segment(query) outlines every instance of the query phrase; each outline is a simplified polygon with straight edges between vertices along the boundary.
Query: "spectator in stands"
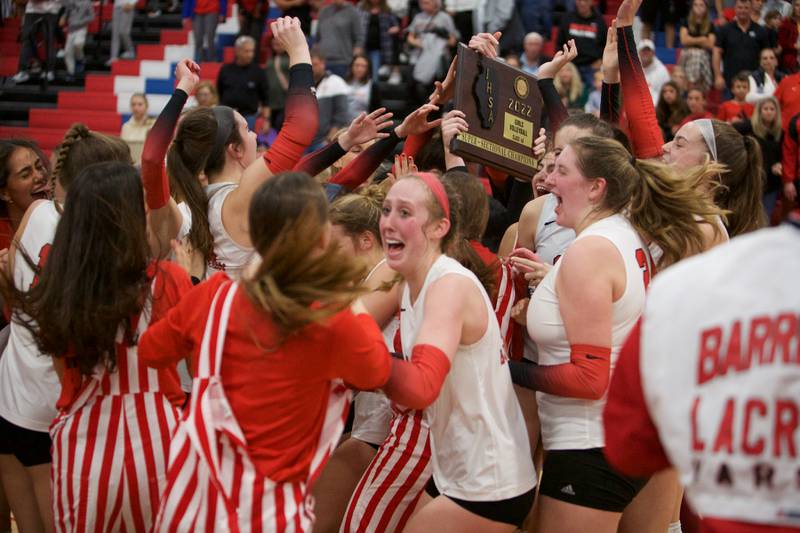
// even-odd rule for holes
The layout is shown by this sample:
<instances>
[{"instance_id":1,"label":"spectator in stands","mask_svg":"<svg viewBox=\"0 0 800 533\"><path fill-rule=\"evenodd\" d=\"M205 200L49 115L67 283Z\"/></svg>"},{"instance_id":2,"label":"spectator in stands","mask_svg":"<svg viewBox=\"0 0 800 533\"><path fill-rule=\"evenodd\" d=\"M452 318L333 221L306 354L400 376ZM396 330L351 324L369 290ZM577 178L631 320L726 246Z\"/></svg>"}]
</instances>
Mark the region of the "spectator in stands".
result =
<instances>
[{"instance_id":1,"label":"spectator in stands","mask_svg":"<svg viewBox=\"0 0 800 533\"><path fill-rule=\"evenodd\" d=\"M664 26L665 40L665 44L667 48L674 48L675 44L675 24L682 19L685 15L684 9L685 5L685 1L679 0L643 0L639 14L642 24L642 39L651 39L656 22L660 20Z\"/></svg>"},{"instance_id":2,"label":"spectator in stands","mask_svg":"<svg viewBox=\"0 0 800 533\"><path fill-rule=\"evenodd\" d=\"M444 75L450 62L450 55L449 48L456 44L458 35L452 17L440 9L441 5L440 0L420 0L421 12L416 15L407 29L408 33L407 42L411 48L410 61L413 66L413 87L416 92L415 97L418 102L426 101L434 80Z\"/></svg>"},{"instance_id":3,"label":"spectator in stands","mask_svg":"<svg viewBox=\"0 0 800 533\"><path fill-rule=\"evenodd\" d=\"M262 133L267 133L271 128L277 131L282 127L284 118L284 110L286 95L288 90L289 78L289 58L285 51L277 40L272 39L271 42L273 53L265 68L268 90L268 113L265 117L264 125L262 129Z\"/></svg>"},{"instance_id":4,"label":"spectator in stands","mask_svg":"<svg viewBox=\"0 0 800 533\"><path fill-rule=\"evenodd\" d=\"M749 77L750 90L746 98L747 102L754 103L769 97L773 95L778 85L785 75L777 69L777 58L774 50L770 48L766 48L761 51L759 68L752 72Z\"/></svg>"},{"instance_id":5,"label":"spectator in stands","mask_svg":"<svg viewBox=\"0 0 800 533\"><path fill-rule=\"evenodd\" d=\"M238 10L239 28L240 26L238 37L245 36L251 37L255 43L255 49L254 60L256 64L260 64L260 47L262 35L264 31L265 20L269 6L268 0L237 0Z\"/></svg>"},{"instance_id":6,"label":"spectator in stands","mask_svg":"<svg viewBox=\"0 0 800 533\"><path fill-rule=\"evenodd\" d=\"M717 17L715 21L715 25L721 26L734 19L734 10L735 0L715 0L715 9Z\"/></svg>"},{"instance_id":7,"label":"spectator in stands","mask_svg":"<svg viewBox=\"0 0 800 533\"><path fill-rule=\"evenodd\" d=\"M130 108L131 116L129 120L123 124L121 129L120 138L128 144L134 164L139 165L141 162L141 155L145 140L149 131L155 122L154 118L148 116L148 101L145 93L134 93L130 99Z\"/></svg>"},{"instance_id":8,"label":"spectator in stands","mask_svg":"<svg viewBox=\"0 0 800 533\"><path fill-rule=\"evenodd\" d=\"M60 0L29 0L26 5L20 34L21 46L18 71L11 79L16 83L24 83L30 79L29 69L31 61L37 58L37 47L36 36L40 32L44 35L45 61L45 66L42 73L43 78L47 81L53 81L55 76L55 35L59 12L61 8Z\"/></svg>"},{"instance_id":9,"label":"spectator in stands","mask_svg":"<svg viewBox=\"0 0 800 533\"><path fill-rule=\"evenodd\" d=\"M675 65L672 70L671 75L671 79L678 87L682 98L685 98L688 92L689 88L689 83L684 69L679 65Z\"/></svg>"},{"instance_id":10,"label":"spectator in stands","mask_svg":"<svg viewBox=\"0 0 800 533\"><path fill-rule=\"evenodd\" d=\"M64 12L59 23L61 27L67 29L67 37L64 49L64 59L67 71L67 80L71 82L77 72L81 74L84 70L84 48L88 27L95 15L91 0L63 0Z\"/></svg>"},{"instance_id":11,"label":"spectator in stands","mask_svg":"<svg viewBox=\"0 0 800 533\"><path fill-rule=\"evenodd\" d=\"M195 89L195 98L199 107L212 107L218 104L219 100L218 94L214 84L209 81L205 81L198 84Z\"/></svg>"},{"instance_id":12,"label":"spectator in stands","mask_svg":"<svg viewBox=\"0 0 800 533\"><path fill-rule=\"evenodd\" d=\"M584 84L589 85L593 78L593 71L599 68L605 44L607 33L607 28L602 15L592 6L592 0L575 0L575 10L564 15L561 22L558 35L557 49L561 49L570 39L574 39L579 54L572 62L577 66Z\"/></svg>"},{"instance_id":13,"label":"spectator in stands","mask_svg":"<svg viewBox=\"0 0 800 533\"><path fill-rule=\"evenodd\" d=\"M386 0L362 0L359 4L359 13L361 18L363 41L358 46L363 49L371 64L373 75L373 80L376 84L382 75L385 79L392 74L392 83L400 83L400 73L396 66L397 46L400 33L400 20L390 11Z\"/></svg>"},{"instance_id":14,"label":"spectator in stands","mask_svg":"<svg viewBox=\"0 0 800 533\"><path fill-rule=\"evenodd\" d=\"M715 78L714 84L716 89L723 90L730 87L733 78L738 72L755 70L759 64L759 54L762 49L768 47L768 40L765 28L750 20L750 0L736 0L735 7L736 19L719 29L719 35L714 49L712 62Z\"/></svg>"},{"instance_id":15,"label":"spectator in stands","mask_svg":"<svg viewBox=\"0 0 800 533\"><path fill-rule=\"evenodd\" d=\"M260 103L263 118L268 116L268 94L266 77L265 73L254 60L255 52L255 42L252 37L244 35L237 38L235 42L235 58L233 63L226 64L220 69L216 84L220 103L239 111L247 121L250 129L254 129L259 110Z\"/></svg>"},{"instance_id":16,"label":"spectator in stands","mask_svg":"<svg viewBox=\"0 0 800 533\"><path fill-rule=\"evenodd\" d=\"M787 17L792 13L792 2L785 0L766 0L763 5L762 12L765 13L765 23L767 23L767 18L769 17L769 13L773 11L777 12L780 19Z\"/></svg>"},{"instance_id":17,"label":"spectator in stands","mask_svg":"<svg viewBox=\"0 0 800 533\"><path fill-rule=\"evenodd\" d=\"M782 121L785 126L789 124L791 118L800 112L800 73L795 73L784 77L779 84L774 94L779 103L782 116Z\"/></svg>"},{"instance_id":18,"label":"spectator in stands","mask_svg":"<svg viewBox=\"0 0 800 533\"><path fill-rule=\"evenodd\" d=\"M756 104L751 120L743 131L752 135L758 141L761 148L763 165L766 178L763 199L765 211L769 220L775 208L782 185L782 151L783 133L779 105L775 97L767 97Z\"/></svg>"},{"instance_id":19,"label":"spectator in stands","mask_svg":"<svg viewBox=\"0 0 800 533\"><path fill-rule=\"evenodd\" d=\"M705 94L698 89L693 88L688 91L686 100L690 113L682 122L681 126L694 120L706 118L714 118L712 114L706 110L706 103Z\"/></svg>"},{"instance_id":20,"label":"spectator in stands","mask_svg":"<svg viewBox=\"0 0 800 533\"><path fill-rule=\"evenodd\" d=\"M552 15L554 7L552 0L520 0L517 4L525 33L537 33L550 39L552 26Z\"/></svg>"},{"instance_id":21,"label":"spectator in stands","mask_svg":"<svg viewBox=\"0 0 800 533\"><path fill-rule=\"evenodd\" d=\"M767 35L768 43L769 48L777 48L777 42L778 34L777 30L770 27L765 24L765 16L767 11L763 9L763 0L751 0L751 20L765 28Z\"/></svg>"},{"instance_id":22,"label":"spectator in stands","mask_svg":"<svg viewBox=\"0 0 800 533\"><path fill-rule=\"evenodd\" d=\"M522 70L533 75L537 75L540 66L545 63L551 60L543 54L544 39L539 33L531 32L526 35L523 42L523 52L519 57Z\"/></svg>"},{"instance_id":23,"label":"spectator in stands","mask_svg":"<svg viewBox=\"0 0 800 533\"><path fill-rule=\"evenodd\" d=\"M133 42L131 38L131 31L137 0L118 0L114 5L112 19L111 55L106 65L109 66L120 57L127 59L131 59L135 57L135 51ZM120 49L121 45L125 50L120 56Z\"/></svg>"},{"instance_id":24,"label":"spectator in stands","mask_svg":"<svg viewBox=\"0 0 800 533\"><path fill-rule=\"evenodd\" d=\"M198 62L217 62L217 55L215 46L217 25L224 22L227 14L227 0L183 0L182 14L184 21L191 19L194 38L194 59Z\"/></svg>"},{"instance_id":25,"label":"spectator in stands","mask_svg":"<svg viewBox=\"0 0 800 533\"><path fill-rule=\"evenodd\" d=\"M749 76L748 72L742 71L735 75L732 81L731 90L734 98L721 104L718 111L717 118L724 121L731 123L742 121L749 121L753 112L754 106L746 101L746 97L750 89Z\"/></svg>"},{"instance_id":26,"label":"spectator in stands","mask_svg":"<svg viewBox=\"0 0 800 533\"><path fill-rule=\"evenodd\" d=\"M459 35L460 41L467 45L470 38L477 32L473 25L473 20L480 3L478 0L444 0L444 9L453 19L454 23Z\"/></svg>"},{"instance_id":27,"label":"spectator in stands","mask_svg":"<svg viewBox=\"0 0 800 533\"><path fill-rule=\"evenodd\" d=\"M793 0L791 16L784 19L778 30L778 44L780 48L780 66L785 72L793 73L798 70L798 38L800 34L798 30L798 24L800 24L800 0Z\"/></svg>"},{"instance_id":28,"label":"spectator in stands","mask_svg":"<svg viewBox=\"0 0 800 533\"><path fill-rule=\"evenodd\" d=\"M638 52L645 76L654 105L658 102L661 88L666 82L670 81L670 73L661 61L655 56L655 45L650 39L643 39L638 46Z\"/></svg>"},{"instance_id":29,"label":"spectator in stands","mask_svg":"<svg viewBox=\"0 0 800 533\"><path fill-rule=\"evenodd\" d=\"M275 0L275 3L279 9L281 9L283 16L291 17L295 17L299 19L301 24L301 29L306 36L311 35L312 9L311 0Z\"/></svg>"},{"instance_id":30,"label":"spectator in stands","mask_svg":"<svg viewBox=\"0 0 800 533\"><path fill-rule=\"evenodd\" d=\"M680 28L680 40L683 48L680 55L679 64L683 68L689 83L691 87L695 87L705 92L711 87L713 80L711 65L711 55L716 41L716 37L710 17L706 0L692 0L692 6L686 24Z\"/></svg>"},{"instance_id":31,"label":"spectator in stands","mask_svg":"<svg viewBox=\"0 0 800 533\"><path fill-rule=\"evenodd\" d=\"M767 12L764 18L764 24L765 28L773 30L777 36L777 34L784 19L778 10L772 10Z\"/></svg>"},{"instance_id":32,"label":"spectator in stands","mask_svg":"<svg viewBox=\"0 0 800 533\"><path fill-rule=\"evenodd\" d=\"M49 161L42 153L38 146L31 141L19 139L5 139L0 141L0 250L8 248L27 209L36 199L46 198L50 180L50 170Z\"/></svg>"},{"instance_id":33,"label":"spectator in stands","mask_svg":"<svg viewBox=\"0 0 800 533\"><path fill-rule=\"evenodd\" d=\"M554 80L555 87L565 106L569 109L575 109L582 110L587 100L587 93L585 90L583 82L576 66L571 63L567 63L558 73Z\"/></svg>"},{"instance_id":34,"label":"spectator in stands","mask_svg":"<svg viewBox=\"0 0 800 533\"><path fill-rule=\"evenodd\" d=\"M671 81L668 81L662 86L656 108L656 117L665 142L670 142L674 137L684 120L691 113L686 102L681 96L677 84Z\"/></svg>"},{"instance_id":35,"label":"spectator in stands","mask_svg":"<svg viewBox=\"0 0 800 533\"><path fill-rule=\"evenodd\" d=\"M322 147L326 142L335 138L339 131L349 123L348 112L348 103L349 87L343 78L327 70L325 59L316 45L311 51L312 71L316 88L316 95L319 111L319 130L307 152L312 152Z\"/></svg>"},{"instance_id":36,"label":"spectator in stands","mask_svg":"<svg viewBox=\"0 0 800 533\"><path fill-rule=\"evenodd\" d=\"M593 89L588 95L586 103L584 107L584 111L599 117L601 106L602 93L603 75L602 71L600 69L594 73L593 85Z\"/></svg>"},{"instance_id":37,"label":"spectator in stands","mask_svg":"<svg viewBox=\"0 0 800 533\"><path fill-rule=\"evenodd\" d=\"M508 65L522 70L522 66L520 62L520 57L514 54L509 54L502 58Z\"/></svg>"},{"instance_id":38,"label":"spectator in stands","mask_svg":"<svg viewBox=\"0 0 800 533\"><path fill-rule=\"evenodd\" d=\"M361 46L365 39L361 16L356 8L346 0L333 0L332 3L322 8L319 13L317 25L317 43L320 51L325 57L325 63L328 70L340 77L344 77L354 56L364 54Z\"/></svg>"},{"instance_id":39,"label":"spectator in stands","mask_svg":"<svg viewBox=\"0 0 800 533\"><path fill-rule=\"evenodd\" d=\"M491 34L501 32L499 43L500 54L514 53L518 54L522 52L522 44L525 34L525 30L518 12L516 0L492 0L479 2L479 6L477 18L480 26L479 31ZM470 37L459 36L463 39L469 39Z\"/></svg>"},{"instance_id":40,"label":"spectator in stands","mask_svg":"<svg viewBox=\"0 0 800 533\"><path fill-rule=\"evenodd\" d=\"M373 80L369 59L366 56L360 55L353 58L346 80L349 88L348 103L348 120L352 120L363 112L369 113L377 108L380 101L380 94L378 88L378 83Z\"/></svg>"},{"instance_id":41,"label":"spectator in stands","mask_svg":"<svg viewBox=\"0 0 800 533\"><path fill-rule=\"evenodd\" d=\"M784 136L784 141L782 147L782 170L783 192L784 196L790 205L797 200L797 192L800 185L800 127L797 125L800 120L800 113L792 115L785 129ZM784 109L783 117L787 116Z\"/></svg>"}]
</instances>

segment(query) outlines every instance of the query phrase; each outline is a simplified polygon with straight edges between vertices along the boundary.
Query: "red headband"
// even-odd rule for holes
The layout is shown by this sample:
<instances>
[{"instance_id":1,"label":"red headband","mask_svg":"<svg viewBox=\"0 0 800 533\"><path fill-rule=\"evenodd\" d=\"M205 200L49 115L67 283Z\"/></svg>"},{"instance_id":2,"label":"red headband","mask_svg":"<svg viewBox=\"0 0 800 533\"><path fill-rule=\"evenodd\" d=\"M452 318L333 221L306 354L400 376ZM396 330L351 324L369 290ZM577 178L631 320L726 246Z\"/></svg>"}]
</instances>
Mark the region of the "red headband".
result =
<instances>
[{"instance_id":1,"label":"red headband","mask_svg":"<svg viewBox=\"0 0 800 533\"><path fill-rule=\"evenodd\" d=\"M437 176L429 172L419 172L414 174L416 176L420 178L428 187L431 191L434 197L442 208L447 219L450 220L450 207L449 202L443 183L439 180Z\"/></svg>"}]
</instances>

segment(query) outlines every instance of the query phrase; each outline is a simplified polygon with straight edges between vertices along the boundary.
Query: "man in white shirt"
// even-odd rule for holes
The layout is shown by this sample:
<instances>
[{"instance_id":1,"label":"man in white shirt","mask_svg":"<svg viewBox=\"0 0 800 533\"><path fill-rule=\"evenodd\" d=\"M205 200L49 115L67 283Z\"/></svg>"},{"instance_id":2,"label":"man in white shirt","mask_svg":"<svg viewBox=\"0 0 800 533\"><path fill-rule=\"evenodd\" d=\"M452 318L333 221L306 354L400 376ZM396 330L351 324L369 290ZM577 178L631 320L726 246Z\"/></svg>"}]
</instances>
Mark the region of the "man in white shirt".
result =
<instances>
[{"instance_id":1,"label":"man in white shirt","mask_svg":"<svg viewBox=\"0 0 800 533\"><path fill-rule=\"evenodd\" d=\"M537 75L540 66L544 63L550 60L542 54L544 39L538 32L530 32L525 37L523 43L523 52L520 56L520 61L521 69L526 72L533 75Z\"/></svg>"},{"instance_id":2,"label":"man in white shirt","mask_svg":"<svg viewBox=\"0 0 800 533\"><path fill-rule=\"evenodd\" d=\"M671 79L669 72L662 62L655 56L655 46L652 40L648 39L643 39L638 46L639 56L654 105L657 105L661 89L664 84Z\"/></svg>"}]
</instances>

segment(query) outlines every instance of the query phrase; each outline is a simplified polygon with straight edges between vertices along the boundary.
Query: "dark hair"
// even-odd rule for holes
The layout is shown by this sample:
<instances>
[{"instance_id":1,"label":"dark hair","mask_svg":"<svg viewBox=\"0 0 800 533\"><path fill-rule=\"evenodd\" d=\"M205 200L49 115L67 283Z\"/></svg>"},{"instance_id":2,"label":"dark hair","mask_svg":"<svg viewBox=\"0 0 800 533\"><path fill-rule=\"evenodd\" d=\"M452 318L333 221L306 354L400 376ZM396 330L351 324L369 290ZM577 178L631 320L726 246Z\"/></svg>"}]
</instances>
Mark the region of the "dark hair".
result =
<instances>
[{"instance_id":1,"label":"dark hair","mask_svg":"<svg viewBox=\"0 0 800 533\"><path fill-rule=\"evenodd\" d=\"M721 186L716 187L714 191L714 200L717 206L728 212L726 224L729 235L733 237L762 227L766 219L763 209L762 196L765 179L760 146L753 137L741 134L731 125L726 122L714 119L712 125L714 130L717 153L717 161L726 167L717 178Z\"/></svg>"},{"instance_id":2,"label":"dark hair","mask_svg":"<svg viewBox=\"0 0 800 533\"><path fill-rule=\"evenodd\" d=\"M150 256L147 237L143 190L139 174L132 165L116 162L106 162L88 166L74 180L68 191L63 214L56 230L52 246L38 282L26 293L19 290L7 278L2 289L8 303L17 311L13 319L32 332L40 352L58 357L71 353L82 374L89 376L100 362L113 371L117 361L116 341L121 327L126 342L135 343L132 320L140 313L149 291L150 279L147 272Z\"/></svg>"},{"instance_id":3,"label":"dark hair","mask_svg":"<svg viewBox=\"0 0 800 533\"><path fill-rule=\"evenodd\" d=\"M749 75L750 75L748 71L741 71L734 75L734 76L731 81L731 86L736 82L744 82L748 83L748 87L750 82L749 79Z\"/></svg>"},{"instance_id":4,"label":"dark hair","mask_svg":"<svg viewBox=\"0 0 800 533\"><path fill-rule=\"evenodd\" d=\"M315 58L319 59L325 62L325 57L322 52L318 44L315 44L315 45L311 47L309 52L312 59Z\"/></svg>"},{"instance_id":5,"label":"dark hair","mask_svg":"<svg viewBox=\"0 0 800 533\"><path fill-rule=\"evenodd\" d=\"M10 139L0 140L0 189L7 187L10 174L9 162L13 154L20 148L33 151L36 156L41 167L41 171L44 175L47 181L51 182L51 173L50 162L35 142L26 139L12 138ZM0 216L8 217L8 207L4 201L0 200Z\"/></svg>"},{"instance_id":6,"label":"dark hair","mask_svg":"<svg viewBox=\"0 0 800 533\"><path fill-rule=\"evenodd\" d=\"M604 178L606 182L606 189L600 208L615 213L624 213L644 240L656 243L664 252L658 266L664 268L688 256L703 251L705 238L699 224L706 223L717 229L716 217L721 213L703 191L702 184L721 169L719 164L707 164L681 175L672 167L655 161L634 159L620 144L613 140L594 136L576 139L570 143L576 154L577 166L586 179Z\"/></svg>"},{"instance_id":7,"label":"dark hair","mask_svg":"<svg viewBox=\"0 0 800 533\"><path fill-rule=\"evenodd\" d=\"M64 190L68 190L76 176L90 165L101 162L114 161L131 164L132 160L128 145L118 137L114 137L90 130L87 126L81 123L74 123L65 135L62 142L56 150L56 161L53 173L55 178Z\"/></svg>"},{"instance_id":8,"label":"dark hair","mask_svg":"<svg viewBox=\"0 0 800 533\"><path fill-rule=\"evenodd\" d=\"M471 241L481 241L487 226L489 217L489 201L487 193L480 180L467 172L459 171L448 171L442 177L441 181L447 185L451 185L453 190L457 192L459 199L459 218L462 222L461 227L461 233L464 238Z\"/></svg>"},{"instance_id":9,"label":"dark hair","mask_svg":"<svg viewBox=\"0 0 800 533\"><path fill-rule=\"evenodd\" d=\"M261 260L255 273L243 280L243 285L251 300L271 317L280 334L277 344L281 344L286 338L309 324L323 320L347 307L359 295L366 291L360 285L366 274L365 264L344 253L333 242L317 256L311 257L322 238L328 221L328 203L322 187L307 173L287 172L276 175L262 185L254 194L249 211L250 239Z\"/></svg>"},{"instance_id":10,"label":"dark hair","mask_svg":"<svg viewBox=\"0 0 800 533\"><path fill-rule=\"evenodd\" d=\"M662 86L656 108L656 115L659 126L664 130L671 130L672 127L680 125L685 118L691 113L686 102L681 96L680 90L675 82L669 81ZM666 102L662 95L666 87L670 87L675 91L676 97L675 101L671 104Z\"/></svg>"},{"instance_id":11,"label":"dark hair","mask_svg":"<svg viewBox=\"0 0 800 533\"><path fill-rule=\"evenodd\" d=\"M430 171L445 172L446 166L444 155L444 147L441 132L438 128L432 135L429 141L420 148L414 162L420 171Z\"/></svg>"},{"instance_id":12,"label":"dark hair","mask_svg":"<svg viewBox=\"0 0 800 533\"><path fill-rule=\"evenodd\" d=\"M356 60L361 59L365 60L367 63L367 72L365 78L368 83L372 78L372 74L373 70L372 64L370 60L367 56L362 54L357 54L359 55L354 55L349 67L345 81L349 83L353 82L353 66Z\"/></svg>"}]
</instances>

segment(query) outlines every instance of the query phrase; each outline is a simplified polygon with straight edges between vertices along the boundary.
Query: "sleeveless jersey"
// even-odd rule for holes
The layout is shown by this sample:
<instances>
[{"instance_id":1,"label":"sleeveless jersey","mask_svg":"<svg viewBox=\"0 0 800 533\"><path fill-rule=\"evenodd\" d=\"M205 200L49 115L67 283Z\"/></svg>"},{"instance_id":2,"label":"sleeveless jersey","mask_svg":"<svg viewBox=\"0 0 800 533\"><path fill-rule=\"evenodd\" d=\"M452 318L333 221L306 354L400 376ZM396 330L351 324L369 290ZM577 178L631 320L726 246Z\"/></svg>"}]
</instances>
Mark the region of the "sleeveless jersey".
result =
<instances>
[{"instance_id":1,"label":"sleeveless jersey","mask_svg":"<svg viewBox=\"0 0 800 533\"><path fill-rule=\"evenodd\" d=\"M640 373L646 405L670 462L679 470L688 498L698 515L744 522L800 527L800 492L798 462L800 446L800 327L800 229L787 225L740 236L727 244L673 266L657 277L650 292L641 328Z\"/></svg>"},{"instance_id":2,"label":"sleeveless jersey","mask_svg":"<svg viewBox=\"0 0 800 533\"><path fill-rule=\"evenodd\" d=\"M424 318L424 307L428 287L445 275L456 274L469 278L481 291L487 312L487 330L480 340L468 346L460 345L451 363L451 367L437 399L424 413L430 428L433 475L437 488L444 495L471 501L495 501L519 496L536 486L536 476L531 460L525 424L513 388L503 352L499 329L492 304L476 276L453 259L442 255L432 265L416 301L412 305L407 284L402 293L400 330L404 352L411 353Z\"/></svg>"},{"instance_id":3,"label":"sleeveless jersey","mask_svg":"<svg viewBox=\"0 0 800 533\"><path fill-rule=\"evenodd\" d=\"M0 362L0 416L18 426L31 430L46 432L57 414L56 405L61 387L50 356L43 356L39 351L31 334L12 319L8 342ZM26 290L34 283L36 272L28 265L23 250L30 260L42 266L51 245L60 216L53 201L47 201L38 205L30 215L14 259L14 279L17 289Z\"/></svg>"},{"instance_id":4,"label":"sleeveless jersey","mask_svg":"<svg viewBox=\"0 0 800 533\"><path fill-rule=\"evenodd\" d=\"M236 243L227 232L222 221L222 207L228 194L238 187L237 183L224 182L206 186L206 193L208 197L208 212L209 228L214 241L213 258L209 261L206 273L206 279L217 272L223 271L234 278L249 261L254 253L253 248L244 247Z\"/></svg>"},{"instance_id":5,"label":"sleeveless jersey","mask_svg":"<svg viewBox=\"0 0 800 533\"><path fill-rule=\"evenodd\" d=\"M537 223L536 236L534 242L534 251L546 264L555 265L557 261L575 239L575 233L572 229L559 226L556 221L555 208L557 204L557 200L553 194L547 194ZM538 349L533 339L526 332L524 358L534 362L538 362Z\"/></svg>"},{"instance_id":6,"label":"sleeveless jersey","mask_svg":"<svg viewBox=\"0 0 800 533\"><path fill-rule=\"evenodd\" d=\"M625 263L626 287L620 299L613 304L611 363L612 372L621 347L640 315L644 306L646 281L650 274L647 268L645 248L639 236L623 215L614 215L594 223L583 231L576 240L591 236L602 236L615 245ZM543 444L546 450L583 449L604 447L602 412L605 403L605 397L599 400L588 400L572 398L537 392L537 399ZM529 334L535 341L539 349L539 365L555 365L569 362L571 349L560 313L555 283L561 264L560 260L548 273L534 292L528 309L527 324Z\"/></svg>"}]
</instances>

